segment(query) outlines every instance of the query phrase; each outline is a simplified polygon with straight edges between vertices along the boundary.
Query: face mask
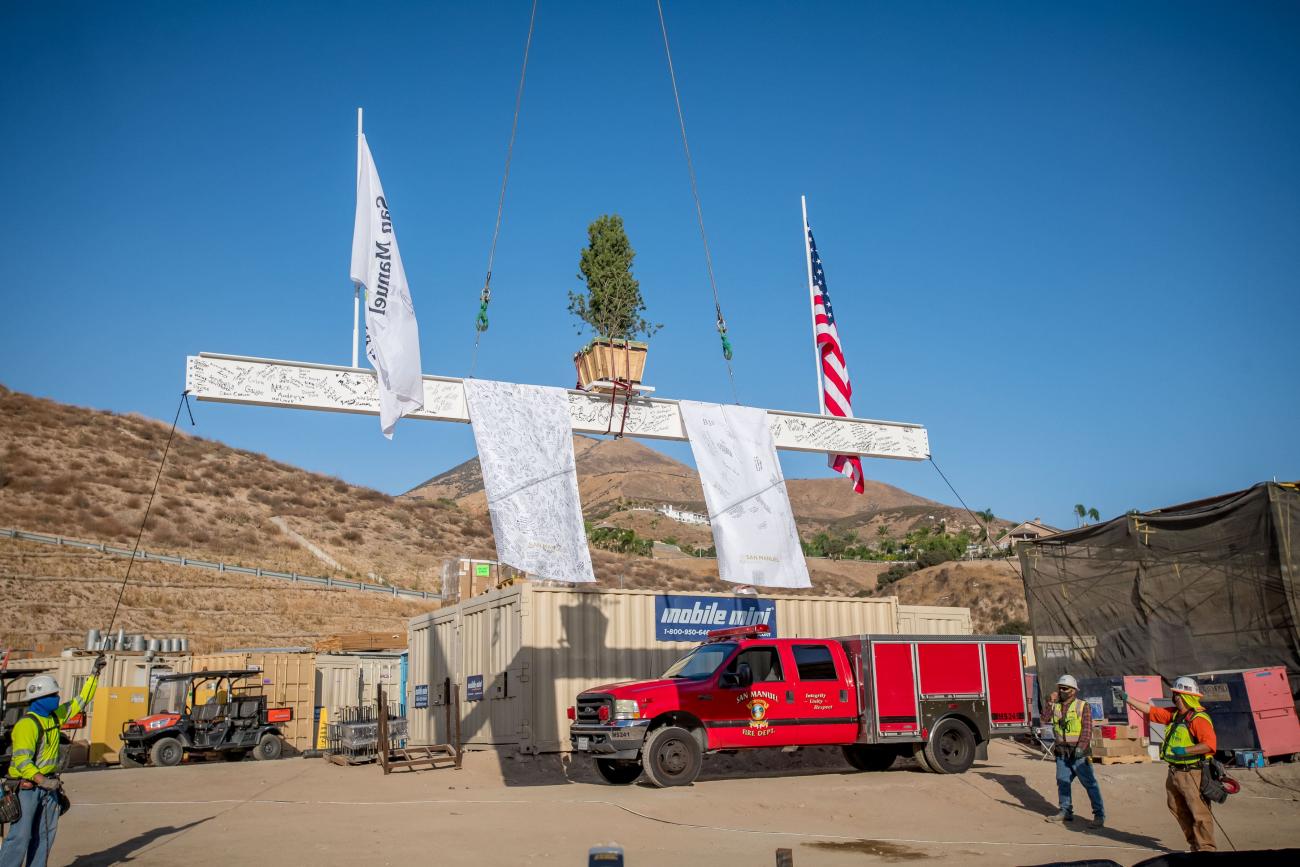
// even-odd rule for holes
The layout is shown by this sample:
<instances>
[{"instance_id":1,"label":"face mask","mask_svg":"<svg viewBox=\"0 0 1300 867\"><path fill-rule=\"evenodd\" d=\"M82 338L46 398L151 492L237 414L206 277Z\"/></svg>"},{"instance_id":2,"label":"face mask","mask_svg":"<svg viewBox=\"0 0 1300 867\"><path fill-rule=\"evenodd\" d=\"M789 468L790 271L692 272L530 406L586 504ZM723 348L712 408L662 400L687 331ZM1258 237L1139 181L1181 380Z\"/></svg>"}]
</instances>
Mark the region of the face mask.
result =
<instances>
[{"instance_id":1,"label":"face mask","mask_svg":"<svg viewBox=\"0 0 1300 867\"><path fill-rule=\"evenodd\" d=\"M41 717L50 716L60 704L58 693L41 697L33 700L29 706L30 711Z\"/></svg>"}]
</instances>

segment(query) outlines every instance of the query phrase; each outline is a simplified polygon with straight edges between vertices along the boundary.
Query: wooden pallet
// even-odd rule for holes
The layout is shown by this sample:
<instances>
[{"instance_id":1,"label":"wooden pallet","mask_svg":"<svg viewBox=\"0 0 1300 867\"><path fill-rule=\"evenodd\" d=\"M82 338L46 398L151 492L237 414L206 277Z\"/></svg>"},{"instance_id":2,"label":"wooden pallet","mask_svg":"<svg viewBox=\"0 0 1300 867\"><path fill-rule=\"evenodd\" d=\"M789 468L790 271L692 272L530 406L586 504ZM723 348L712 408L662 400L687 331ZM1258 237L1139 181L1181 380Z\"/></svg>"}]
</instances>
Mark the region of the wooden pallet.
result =
<instances>
[{"instance_id":1,"label":"wooden pallet","mask_svg":"<svg viewBox=\"0 0 1300 867\"><path fill-rule=\"evenodd\" d=\"M460 761L456 751L452 746L445 744L400 748L391 749L383 764L385 774L396 769L437 769L439 761L449 762L448 767L457 767Z\"/></svg>"},{"instance_id":2,"label":"wooden pallet","mask_svg":"<svg viewBox=\"0 0 1300 867\"><path fill-rule=\"evenodd\" d=\"M1093 763L1099 763L1104 765L1117 764L1126 764L1152 762L1151 756L1144 754L1133 754L1135 755L1111 756L1092 756Z\"/></svg>"}]
</instances>

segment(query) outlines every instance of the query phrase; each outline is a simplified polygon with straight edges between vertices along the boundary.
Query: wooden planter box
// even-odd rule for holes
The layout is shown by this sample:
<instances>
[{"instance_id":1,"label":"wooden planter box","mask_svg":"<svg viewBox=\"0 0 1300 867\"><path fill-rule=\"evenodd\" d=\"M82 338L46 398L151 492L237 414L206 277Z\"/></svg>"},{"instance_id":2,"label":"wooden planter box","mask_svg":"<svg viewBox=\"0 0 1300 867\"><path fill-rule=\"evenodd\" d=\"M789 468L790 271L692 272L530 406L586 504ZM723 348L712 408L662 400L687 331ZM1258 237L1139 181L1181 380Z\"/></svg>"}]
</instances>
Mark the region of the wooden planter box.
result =
<instances>
[{"instance_id":1,"label":"wooden planter box","mask_svg":"<svg viewBox=\"0 0 1300 867\"><path fill-rule=\"evenodd\" d=\"M641 342L602 338L594 340L574 356L579 388L586 389L591 383L602 380L612 381L619 380L639 385L643 378L648 348L647 344Z\"/></svg>"}]
</instances>

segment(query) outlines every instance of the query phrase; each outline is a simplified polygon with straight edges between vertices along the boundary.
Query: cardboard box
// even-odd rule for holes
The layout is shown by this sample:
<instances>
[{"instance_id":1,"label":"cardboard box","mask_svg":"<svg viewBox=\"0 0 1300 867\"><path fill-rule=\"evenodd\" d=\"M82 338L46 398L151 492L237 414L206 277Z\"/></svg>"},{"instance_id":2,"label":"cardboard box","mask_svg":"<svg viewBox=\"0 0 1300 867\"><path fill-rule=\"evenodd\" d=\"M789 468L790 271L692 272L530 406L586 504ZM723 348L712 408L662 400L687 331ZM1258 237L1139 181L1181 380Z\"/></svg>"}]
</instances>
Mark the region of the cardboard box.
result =
<instances>
[{"instance_id":1,"label":"cardboard box","mask_svg":"<svg viewBox=\"0 0 1300 867\"><path fill-rule=\"evenodd\" d=\"M1126 739L1115 739L1111 740L1101 739L1094 739L1091 748L1092 755L1098 757L1114 757L1144 755L1146 750L1139 741Z\"/></svg>"}]
</instances>

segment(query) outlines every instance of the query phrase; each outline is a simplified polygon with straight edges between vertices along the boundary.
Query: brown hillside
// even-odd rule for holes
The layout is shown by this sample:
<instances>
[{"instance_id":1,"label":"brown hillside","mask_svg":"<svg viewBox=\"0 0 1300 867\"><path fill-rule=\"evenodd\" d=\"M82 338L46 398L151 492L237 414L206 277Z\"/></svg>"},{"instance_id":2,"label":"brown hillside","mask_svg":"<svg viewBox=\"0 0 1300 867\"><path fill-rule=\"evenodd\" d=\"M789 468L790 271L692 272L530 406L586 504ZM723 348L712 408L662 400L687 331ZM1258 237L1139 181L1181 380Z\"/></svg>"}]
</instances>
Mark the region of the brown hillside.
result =
<instances>
[{"instance_id":1,"label":"brown hillside","mask_svg":"<svg viewBox=\"0 0 1300 867\"><path fill-rule=\"evenodd\" d=\"M712 544L709 528L685 525L647 513L628 511L626 507L667 504L694 512L705 513L702 487L697 473L686 465L631 439L602 439L579 435L574 437L575 460L584 514L588 519L638 531L639 535L657 539L674 538L703 548ZM881 482L866 480L864 495L857 495L848 481L842 478L790 479L787 486L795 517L805 538L823 531L855 531L863 541L873 539L882 525L897 539L920 525L931 526L943 519L951 531L978 529L975 521L963 510L935 502ZM469 512L487 512L478 459L473 458L423 483L404 494L402 498L453 501ZM1010 526L1010 522L995 520L995 532Z\"/></svg>"},{"instance_id":2,"label":"brown hillside","mask_svg":"<svg viewBox=\"0 0 1300 867\"><path fill-rule=\"evenodd\" d=\"M447 557L492 555L491 527L485 517L437 502L395 498L196 436L182 423L175 435L141 545L146 549L303 573L334 576L434 591L440 590L442 561ZM152 419L73 407L3 389L0 393L0 525L121 544L135 541L170 427ZM310 541L325 557L314 554L282 527Z\"/></svg>"},{"instance_id":3,"label":"brown hillside","mask_svg":"<svg viewBox=\"0 0 1300 867\"><path fill-rule=\"evenodd\" d=\"M934 605L968 607L972 610L973 629L978 633L991 633L1008 620L1027 620L1027 608L1022 579L1014 564L1007 560L976 560L951 562L919 570L891 585L881 595L896 595L903 604Z\"/></svg>"},{"instance_id":4,"label":"brown hillside","mask_svg":"<svg viewBox=\"0 0 1300 867\"><path fill-rule=\"evenodd\" d=\"M403 630L408 618L437 607L437 602L395 599L374 593L297 585L281 580L220 573L153 563L138 563L133 567L116 623L128 632L157 637L187 637L193 650L204 652L240 646L310 646L321 636L343 632ZM0 613L0 647L56 651L68 645L79 646L88 628L106 628L122 584L127 559L31 542L0 541L0 597L7 601Z\"/></svg>"}]
</instances>

